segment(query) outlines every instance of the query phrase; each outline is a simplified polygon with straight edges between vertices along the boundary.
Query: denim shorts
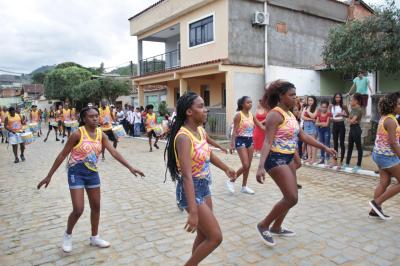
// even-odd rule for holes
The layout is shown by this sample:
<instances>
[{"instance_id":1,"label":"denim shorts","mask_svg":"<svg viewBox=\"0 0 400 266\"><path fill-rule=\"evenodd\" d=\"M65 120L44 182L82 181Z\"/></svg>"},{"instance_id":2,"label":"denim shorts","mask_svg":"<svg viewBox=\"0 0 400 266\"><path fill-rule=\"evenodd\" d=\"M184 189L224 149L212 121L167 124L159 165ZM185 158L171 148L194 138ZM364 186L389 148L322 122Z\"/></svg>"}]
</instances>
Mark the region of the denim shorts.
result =
<instances>
[{"instance_id":1,"label":"denim shorts","mask_svg":"<svg viewBox=\"0 0 400 266\"><path fill-rule=\"evenodd\" d=\"M211 197L211 193L209 188L210 180L206 179L193 178L194 189L195 193L195 200L197 205L200 205L204 203L207 197ZM188 203L186 197L182 180L179 180L176 189L176 197L179 207L184 209L188 208Z\"/></svg>"},{"instance_id":2,"label":"denim shorts","mask_svg":"<svg viewBox=\"0 0 400 266\"><path fill-rule=\"evenodd\" d=\"M275 152L270 152L270 153L266 161L265 162L264 167L266 171L267 172L268 172L273 168L279 166L285 165L289 165L293 160L294 158L294 154L286 154Z\"/></svg>"},{"instance_id":3,"label":"denim shorts","mask_svg":"<svg viewBox=\"0 0 400 266\"><path fill-rule=\"evenodd\" d=\"M98 172L93 171L89 169L82 163L79 163L69 168L68 169L68 177L69 189L95 188L100 187L100 178Z\"/></svg>"},{"instance_id":4,"label":"denim shorts","mask_svg":"<svg viewBox=\"0 0 400 266\"><path fill-rule=\"evenodd\" d=\"M395 155L391 156L380 154L373 152L372 155L373 161L377 164L380 169L386 169L391 168L399 164L400 164L400 159Z\"/></svg>"},{"instance_id":5,"label":"denim shorts","mask_svg":"<svg viewBox=\"0 0 400 266\"><path fill-rule=\"evenodd\" d=\"M235 148L237 149L243 147L248 148L252 146L253 144L253 138L251 137L237 136L235 142Z\"/></svg>"},{"instance_id":6,"label":"denim shorts","mask_svg":"<svg viewBox=\"0 0 400 266\"><path fill-rule=\"evenodd\" d=\"M317 134L316 125L315 127L315 122L311 121L304 121L304 133L306 133L306 134L315 136Z\"/></svg>"}]
</instances>

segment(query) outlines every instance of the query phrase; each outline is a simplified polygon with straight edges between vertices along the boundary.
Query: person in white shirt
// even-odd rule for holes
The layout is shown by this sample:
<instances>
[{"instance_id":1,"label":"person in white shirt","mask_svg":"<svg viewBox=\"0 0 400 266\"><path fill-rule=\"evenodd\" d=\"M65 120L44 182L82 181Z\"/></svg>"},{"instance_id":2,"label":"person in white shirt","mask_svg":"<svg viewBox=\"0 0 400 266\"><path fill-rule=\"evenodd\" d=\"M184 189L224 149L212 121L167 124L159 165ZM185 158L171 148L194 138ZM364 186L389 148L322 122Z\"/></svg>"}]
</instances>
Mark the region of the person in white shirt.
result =
<instances>
[{"instance_id":1,"label":"person in white shirt","mask_svg":"<svg viewBox=\"0 0 400 266\"><path fill-rule=\"evenodd\" d=\"M119 125L123 124L123 121L125 117L125 115L122 109L120 108L122 107L117 107L117 110L116 115L118 124L121 124Z\"/></svg>"},{"instance_id":2,"label":"person in white shirt","mask_svg":"<svg viewBox=\"0 0 400 266\"><path fill-rule=\"evenodd\" d=\"M128 133L131 137L132 136L134 135L133 126L134 121L133 110L134 110L132 106L129 106L129 110L127 112L127 123Z\"/></svg>"},{"instance_id":3,"label":"person in white shirt","mask_svg":"<svg viewBox=\"0 0 400 266\"><path fill-rule=\"evenodd\" d=\"M142 122L141 119L141 114L140 109L138 106L133 114L134 118L134 136L140 136L140 131Z\"/></svg>"}]
</instances>

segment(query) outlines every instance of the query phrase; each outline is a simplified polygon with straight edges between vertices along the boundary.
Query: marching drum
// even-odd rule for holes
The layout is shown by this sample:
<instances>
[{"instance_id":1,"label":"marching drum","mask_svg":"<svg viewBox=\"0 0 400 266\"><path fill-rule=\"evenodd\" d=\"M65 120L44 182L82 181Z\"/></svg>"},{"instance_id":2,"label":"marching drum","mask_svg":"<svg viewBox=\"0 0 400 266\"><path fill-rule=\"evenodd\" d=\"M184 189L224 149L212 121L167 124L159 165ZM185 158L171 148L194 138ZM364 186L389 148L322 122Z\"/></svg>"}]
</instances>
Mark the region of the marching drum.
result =
<instances>
[{"instance_id":1,"label":"marching drum","mask_svg":"<svg viewBox=\"0 0 400 266\"><path fill-rule=\"evenodd\" d=\"M50 125L54 127L58 127L58 122L56 121L52 121L51 120Z\"/></svg>"},{"instance_id":2,"label":"marching drum","mask_svg":"<svg viewBox=\"0 0 400 266\"><path fill-rule=\"evenodd\" d=\"M68 128L72 127L73 121L64 121L64 126Z\"/></svg>"},{"instance_id":3,"label":"marching drum","mask_svg":"<svg viewBox=\"0 0 400 266\"><path fill-rule=\"evenodd\" d=\"M126 136L126 133L122 125L119 125L112 128L112 129L114 136L118 139L123 137Z\"/></svg>"},{"instance_id":4,"label":"marching drum","mask_svg":"<svg viewBox=\"0 0 400 266\"><path fill-rule=\"evenodd\" d=\"M163 133L163 128L162 126L158 124L159 125L156 125L153 129L157 137L158 135L158 137L161 136Z\"/></svg>"},{"instance_id":5,"label":"marching drum","mask_svg":"<svg viewBox=\"0 0 400 266\"><path fill-rule=\"evenodd\" d=\"M29 125L28 125L31 132L37 132L38 130L38 123L34 122L33 123L29 123Z\"/></svg>"},{"instance_id":6,"label":"marching drum","mask_svg":"<svg viewBox=\"0 0 400 266\"><path fill-rule=\"evenodd\" d=\"M26 144L30 144L34 142L34 140L35 140L32 132L24 132L26 133L21 133L21 137L24 143Z\"/></svg>"}]
</instances>

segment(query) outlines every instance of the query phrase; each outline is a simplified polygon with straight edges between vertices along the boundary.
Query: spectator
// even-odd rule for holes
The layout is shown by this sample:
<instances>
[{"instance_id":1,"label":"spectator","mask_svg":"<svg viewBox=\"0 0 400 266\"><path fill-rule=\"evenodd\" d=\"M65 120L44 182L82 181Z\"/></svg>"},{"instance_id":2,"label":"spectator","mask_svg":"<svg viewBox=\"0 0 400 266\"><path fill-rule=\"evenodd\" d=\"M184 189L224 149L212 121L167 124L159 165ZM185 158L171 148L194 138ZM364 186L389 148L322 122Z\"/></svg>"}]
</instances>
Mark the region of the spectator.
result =
<instances>
[{"instance_id":1,"label":"spectator","mask_svg":"<svg viewBox=\"0 0 400 266\"><path fill-rule=\"evenodd\" d=\"M358 76L353 79L353 84L348 93L350 95L352 91L356 88L356 93L360 94L362 98L361 106L365 109L367 107L368 101L368 88L371 94L373 93L370 85L368 77L366 76L366 72L361 70L358 72Z\"/></svg>"},{"instance_id":2,"label":"spectator","mask_svg":"<svg viewBox=\"0 0 400 266\"><path fill-rule=\"evenodd\" d=\"M317 139L317 132L315 124L315 120L317 113L317 101L315 96L308 96L307 101L307 107L303 110L302 117L303 121L304 119L304 132L309 135L313 137L315 139ZM306 162L313 164L316 162L316 154L317 150L315 147L308 145L307 148L307 152L308 158Z\"/></svg>"},{"instance_id":3,"label":"spectator","mask_svg":"<svg viewBox=\"0 0 400 266\"><path fill-rule=\"evenodd\" d=\"M349 116L348 121L350 125L350 129L348 141L348 151L346 159L346 163L343 167L349 167L350 162L354 145L356 145L358 151L358 155L357 164L352 170L353 173L357 173L361 166L363 151L362 149L361 138L362 131L360 125L361 120L363 112L362 109L363 105L363 98L361 94L357 93L352 96L351 102L351 107L352 109Z\"/></svg>"},{"instance_id":4,"label":"spectator","mask_svg":"<svg viewBox=\"0 0 400 266\"><path fill-rule=\"evenodd\" d=\"M332 104L330 107L330 112L332 115L332 132L334 147L335 151L339 154L338 151L339 141L340 143L341 154L339 166L337 162L337 158L334 158L333 166L341 167L345 156L345 136L346 130L344 121L346 117L348 117L349 112L348 111L347 106L343 104L343 97L341 93L336 93L332 100Z\"/></svg>"},{"instance_id":5,"label":"spectator","mask_svg":"<svg viewBox=\"0 0 400 266\"><path fill-rule=\"evenodd\" d=\"M141 112L139 107L138 106L133 114L134 120L134 136L135 136L139 137L141 132L142 120Z\"/></svg>"},{"instance_id":6,"label":"spectator","mask_svg":"<svg viewBox=\"0 0 400 266\"><path fill-rule=\"evenodd\" d=\"M121 107L117 107L116 119L118 124L123 125L123 122L125 118L125 116L124 112Z\"/></svg>"},{"instance_id":7,"label":"spectator","mask_svg":"<svg viewBox=\"0 0 400 266\"><path fill-rule=\"evenodd\" d=\"M320 142L325 145L325 146L330 147L330 138L331 134L330 127L331 115L328 111L329 102L327 101L322 101L318 112L316 118L316 126L318 126L318 132L319 142ZM327 164L329 160L329 154L325 154L325 150L321 150L321 159L319 163L320 164Z\"/></svg>"}]
</instances>

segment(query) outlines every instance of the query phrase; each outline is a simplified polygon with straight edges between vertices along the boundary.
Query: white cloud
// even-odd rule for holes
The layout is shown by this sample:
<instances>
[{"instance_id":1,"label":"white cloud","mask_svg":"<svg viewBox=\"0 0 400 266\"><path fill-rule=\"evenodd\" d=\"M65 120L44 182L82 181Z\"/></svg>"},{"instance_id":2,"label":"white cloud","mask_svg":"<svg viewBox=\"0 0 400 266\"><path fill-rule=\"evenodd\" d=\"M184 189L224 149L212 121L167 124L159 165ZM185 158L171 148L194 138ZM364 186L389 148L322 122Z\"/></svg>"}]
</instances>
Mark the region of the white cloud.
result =
<instances>
[{"instance_id":1,"label":"white cloud","mask_svg":"<svg viewBox=\"0 0 400 266\"><path fill-rule=\"evenodd\" d=\"M120 64L131 60L136 61L137 57L136 39L129 34L129 25L128 18L157 1L155 0L88 0L82 1L74 0L70 1L60 0L39 0L35 1L25 0L17 0L13 1L0 1L0 68L6 68L22 72L29 72L39 66L59 63L65 61L73 61L86 66L97 66L102 62L108 67ZM159 53L159 46L154 46L155 54Z\"/></svg>"}]
</instances>

